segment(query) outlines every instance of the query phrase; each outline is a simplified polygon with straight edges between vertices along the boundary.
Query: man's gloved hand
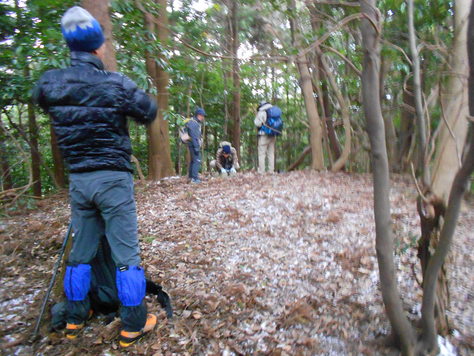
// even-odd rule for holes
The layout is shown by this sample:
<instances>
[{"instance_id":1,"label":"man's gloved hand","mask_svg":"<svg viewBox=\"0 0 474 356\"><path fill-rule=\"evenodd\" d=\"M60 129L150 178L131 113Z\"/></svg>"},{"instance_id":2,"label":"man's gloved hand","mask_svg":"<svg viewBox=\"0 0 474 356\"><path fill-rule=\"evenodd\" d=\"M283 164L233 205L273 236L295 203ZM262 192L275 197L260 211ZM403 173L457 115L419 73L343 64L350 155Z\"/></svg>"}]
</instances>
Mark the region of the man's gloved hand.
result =
<instances>
[{"instance_id":1,"label":"man's gloved hand","mask_svg":"<svg viewBox=\"0 0 474 356\"><path fill-rule=\"evenodd\" d=\"M224 169L226 168L221 168L220 171L221 174L225 174L228 172Z\"/></svg>"},{"instance_id":2,"label":"man's gloved hand","mask_svg":"<svg viewBox=\"0 0 474 356\"><path fill-rule=\"evenodd\" d=\"M235 168L233 166L230 170L231 175L232 174L236 174L237 173Z\"/></svg>"}]
</instances>

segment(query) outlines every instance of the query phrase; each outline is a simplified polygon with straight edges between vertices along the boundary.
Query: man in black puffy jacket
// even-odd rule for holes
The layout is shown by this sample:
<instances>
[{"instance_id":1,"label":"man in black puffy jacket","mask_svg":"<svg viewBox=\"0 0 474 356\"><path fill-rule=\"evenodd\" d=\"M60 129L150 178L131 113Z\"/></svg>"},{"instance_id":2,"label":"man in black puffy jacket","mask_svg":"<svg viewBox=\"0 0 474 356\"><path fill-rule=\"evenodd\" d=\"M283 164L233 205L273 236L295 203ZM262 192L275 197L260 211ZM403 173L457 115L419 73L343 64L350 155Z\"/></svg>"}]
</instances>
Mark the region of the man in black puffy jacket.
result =
<instances>
[{"instance_id":1,"label":"man in black puffy jacket","mask_svg":"<svg viewBox=\"0 0 474 356\"><path fill-rule=\"evenodd\" d=\"M64 289L67 299L67 317L66 336L70 339L76 338L88 317L90 306L88 293L93 276L90 263L95 256L102 236L106 236L116 268L116 286L121 305L120 313L122 324L120 335L120 345L126 348L156 326L156 316L147 313L144 300L146 284L139 253L136 208L133 193L133 180L131 162L131 145L127 125L127 116L143 124L148 124L156 118L157 104L130 79L118 73L105 71L101 60L104 54L104 37L99 23L83 8L76 6L66 11L61 21L62 32L71 52L71 68L46 71L35 88L34 99L50 116L59 145L70 172L70 201L74 237L64 279Z\"/></svg>"}]
</instances>

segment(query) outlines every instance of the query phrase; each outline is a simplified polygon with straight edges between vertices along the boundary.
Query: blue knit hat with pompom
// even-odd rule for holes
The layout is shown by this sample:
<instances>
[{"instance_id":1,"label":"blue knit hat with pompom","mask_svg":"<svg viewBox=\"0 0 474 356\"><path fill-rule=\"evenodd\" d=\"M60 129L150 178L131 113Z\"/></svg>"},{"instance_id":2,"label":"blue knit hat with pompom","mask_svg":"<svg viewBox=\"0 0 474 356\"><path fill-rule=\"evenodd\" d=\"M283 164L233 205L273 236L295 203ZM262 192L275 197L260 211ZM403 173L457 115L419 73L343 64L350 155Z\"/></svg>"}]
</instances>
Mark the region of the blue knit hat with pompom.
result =
<instances>
[{"instance_id":1,"label":"blue knit hat with pompom","mask_svg":"<svg viewBox=\"0 0 474 356\"><path fill-rule=\"evenodd\" d=\"M91 52L101 47L105 40L100 24L88 11L78 6L74 6L66 11L61 20L61 27L63 35L71 51L78 51Z\"/></svg>"}]
</instances>

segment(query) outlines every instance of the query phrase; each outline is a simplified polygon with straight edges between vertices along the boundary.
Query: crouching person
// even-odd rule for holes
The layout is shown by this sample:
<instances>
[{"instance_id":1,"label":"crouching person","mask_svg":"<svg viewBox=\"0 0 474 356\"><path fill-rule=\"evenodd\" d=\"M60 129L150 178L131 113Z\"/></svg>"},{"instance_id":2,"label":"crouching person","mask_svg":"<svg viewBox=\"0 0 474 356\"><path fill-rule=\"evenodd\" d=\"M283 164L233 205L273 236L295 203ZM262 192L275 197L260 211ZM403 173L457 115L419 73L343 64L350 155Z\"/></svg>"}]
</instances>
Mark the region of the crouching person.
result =
<instances>
[{"instance_id":1,"label":"crouching person","mask_svg":"<svg viewBox=\"0 0 474 356\"><path fill-rule=\"evenodd\" d=\"M99 23L83 8L76 6L66 11L60 22L63 34L71 53L71 67L47 71L40 79L34 91L34 99L51 117L54 130L61 150L70 172L69 188L72 224L74 232L73 242L64 277L64 290L67 298L66 335L67 339L74 339L84 327L91 308L89 294L92 279L91 262L96 255L101 237L105 235L110 247L116 273L115 282L120 302L121 331L119 337L122 348L131 345L156 325L157 317L148 313L145 302L146 282L141 262L137 233L137 219L131 161L131 144L127 126L127 115L143 125L154 121L157 110L157 104L130 79L118 73L105 71L103 63L104 53L104 37Z\"/></svg>"},{"instance_id":2,"label":"crouching person","mask_svg":"<svg viewBox=\"0 0 474 356\"><path fill-rule=\"evenodd\" d=\"M216 159L210 162L210 166L215 169L223 176L231 176L236 174L239 167L238 157L235 148L233 148L229 142L223 141L219 146L216 155Z\"/></svg>"}]
</instances>

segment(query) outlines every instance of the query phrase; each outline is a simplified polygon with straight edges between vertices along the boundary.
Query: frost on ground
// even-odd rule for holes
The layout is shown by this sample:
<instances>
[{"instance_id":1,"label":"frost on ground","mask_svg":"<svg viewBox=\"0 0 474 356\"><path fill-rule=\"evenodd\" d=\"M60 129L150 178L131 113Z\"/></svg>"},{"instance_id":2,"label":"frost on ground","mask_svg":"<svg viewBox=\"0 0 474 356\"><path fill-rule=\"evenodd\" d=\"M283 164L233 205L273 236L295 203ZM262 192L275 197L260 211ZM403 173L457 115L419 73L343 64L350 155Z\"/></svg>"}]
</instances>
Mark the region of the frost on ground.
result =
<instances>
[{"instance_id":1,"label":"frost on ground","mask_svg":"<svg viewBox=\"0 0 474 356\"><path fill-rule=\"evenodd\" d=\"M383 344L390 328L384 313L378 285L371 179L369 175L357 175L305 172L273 175L242 174L232 179L210 178L200 185L185 184L184 177L137 185L136 192L142 253L147 275L161 284L171 296L176 316L169 322L154 300L148 299L149 309L159 314L160 324L155 332L130 350L132 354L166 355L176 354L216 355L260 354L279 355L384 355L397 352ZM58 335L51 335L32 345L21 339L30 333L67 224L69 211L64 196L42 204L44 208L10 219L3 227L2 264L0 279L0 341L10 347L9 352L55 354L115 354L118 323L104 327L96 319L90 323L81 339L71 345ZM449 317L456 332L443 344L450 354L467 355L473 351L474 312L472 266L474 207L467 203L460 216L450 270L452 299ZM395 178L391 196L399 282L405 305L411 319L416 320L422 294L414 276L420 274L414 246L419 232L414 188L402 178ZM25 298L20 309L18 301L22 294Z\"/></svg>"}]
</instances>

